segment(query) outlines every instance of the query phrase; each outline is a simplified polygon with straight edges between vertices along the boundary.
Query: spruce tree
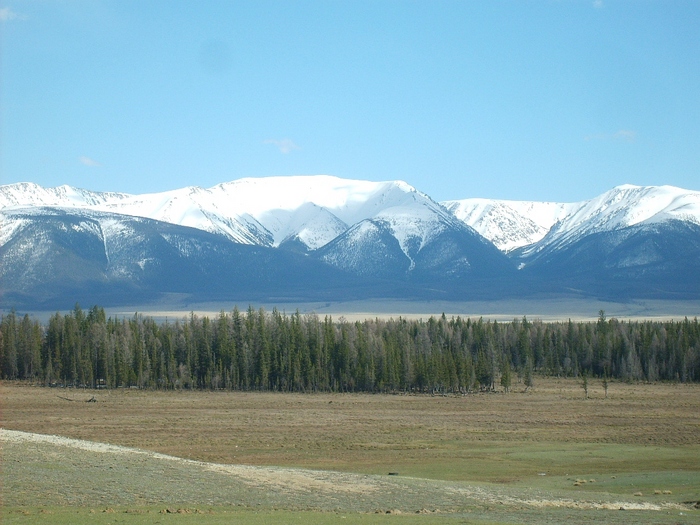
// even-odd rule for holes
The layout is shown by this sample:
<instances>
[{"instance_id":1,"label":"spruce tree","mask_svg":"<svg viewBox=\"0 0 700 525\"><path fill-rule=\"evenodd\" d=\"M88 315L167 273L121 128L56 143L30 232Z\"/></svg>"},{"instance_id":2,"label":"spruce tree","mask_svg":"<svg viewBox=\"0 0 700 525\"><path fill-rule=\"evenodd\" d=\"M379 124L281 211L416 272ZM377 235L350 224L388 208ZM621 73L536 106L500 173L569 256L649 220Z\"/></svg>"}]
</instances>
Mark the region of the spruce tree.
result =
<instances>
[{"instance_id":1,"label":"spruce tree","mask_svg":"<svg viewBox=\"0 0 700 525\"><path fill-rule=\"evenodd\" d=\"M534 386L532 361L529 355L526 359L524 370L524 383L526 387L526 391L530 389L530 388Z\"/></svg>"},{"instance_id":2,"label":"spruce tree","mask_svg":"<svg viewBox=\"0 0 700 525\"><path fill-rule=\"evenodd\" d=\"M512 377L510 364L506 356L503 356L502 360L501 371L501 376L500 383L503 388L505 393L507 393L511 390Z\"/></svg>"}]
</instances>

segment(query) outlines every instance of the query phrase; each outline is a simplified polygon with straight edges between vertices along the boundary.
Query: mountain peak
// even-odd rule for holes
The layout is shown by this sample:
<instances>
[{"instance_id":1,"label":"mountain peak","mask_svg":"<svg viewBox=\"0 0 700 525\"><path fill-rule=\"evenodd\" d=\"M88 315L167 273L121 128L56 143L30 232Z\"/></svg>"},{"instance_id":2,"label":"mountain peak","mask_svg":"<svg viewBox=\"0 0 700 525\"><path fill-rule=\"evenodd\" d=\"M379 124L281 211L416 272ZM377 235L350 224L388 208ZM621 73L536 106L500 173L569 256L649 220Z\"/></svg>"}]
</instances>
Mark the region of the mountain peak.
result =
<instances>
[{"instance_id":1,"label":"mountain peak","mask_svg":"<svg viewBox=\"0 0 700 525\"><path fill-rule=\"evenodd\" d=\"M86 290L104 286L110 294L118 290L130 297L129 289L169 294L186 290L226 288L252 290L267 289L284 294L288 287L282 279L270 286L269 274L289 276L297 291L317 290L315 297L351 293L339 286L350 276L376 280L361 293L456 297L463 299L495 290L502 294L531 293L630 293L630 289L662 293L699 294L693 287L700 264L700 193L669 186L620 185L588 201L564 203L471 199L438 203L403 181L376 182L317 175L239 179L207 188L192 186L164 192L139 195L97 192L66 186L45 188L29 182L0 186L0 271L5 289L20 297L30 289L40 298L50 290L69 290L74 303L73 274ZM308 280L328 270L333 281L324 289L323 279ZM198 275L198 285L191 285L191 275ZM290 263L296 270L285 274ZM647 275L657 279L650 286Z\"/></svg>"},{"instance_id":2,"label":"mountain peak","mask_svg":"<svg viewBox=\"0 0 700 525\"><path fill-rule=\"evenodd\" d=\"M416 238L416 230L424 231L419 237L426 240L433 226L455 217L491 241L502 251L507 252L539 243L548 243L596 231L607 231L642 223L653 223L676 219L700 224L700 193L671 186L640 186L629 184L619 185L590 200L570 203L497 200L474 198L436 203L428 196L402 180L373 182L322 174L237 179L207 188L191 186L165 192L137 195L89 191L65 185L47 189L30 182L0 186L0 208L47 206L95 210L154 219L221 234L237 242L267 246L277 246L294 238L309 250L317 249L353 225L368 219L381 219L391 223L402 246L407 238Z\"/></svg>"}]
</instances>

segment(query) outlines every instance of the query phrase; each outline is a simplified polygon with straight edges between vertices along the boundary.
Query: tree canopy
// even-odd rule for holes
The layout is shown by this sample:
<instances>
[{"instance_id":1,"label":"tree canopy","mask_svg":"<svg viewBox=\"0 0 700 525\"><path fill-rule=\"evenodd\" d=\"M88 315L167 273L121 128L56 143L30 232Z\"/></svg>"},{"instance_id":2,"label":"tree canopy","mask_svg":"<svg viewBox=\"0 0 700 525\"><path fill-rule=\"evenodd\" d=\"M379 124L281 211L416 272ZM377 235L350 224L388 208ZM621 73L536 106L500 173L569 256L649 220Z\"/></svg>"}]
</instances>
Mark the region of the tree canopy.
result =
<instances>
[{"instance_id":1,"label":"tree canopy","mask_svg":"<svg viewBox=\"0 0 700 525\"><path fill-rule=\"evenodd\" d=\"M553 323L518 319L505 323L466 318L431 317L427 320L380 319L352 322L314 315L255 309L222 311L216 319L194 315L162 324L139 314L129 318L107 318L103 309L95 305L86 312L77 306L70 313L52 315L45 325L13 311L0 319L0 376L5 379L28 379L48 384L165 389L215 389L311 392L316 391L365 391L463 392L493 389L498 382L507 391L516 377L528 387L533 385L532 374L641 381L669 380L686 382L700 380L700 327L698 320L621 322L602 313L596 323L566 321Z\"/></svg>"}]
</instances>

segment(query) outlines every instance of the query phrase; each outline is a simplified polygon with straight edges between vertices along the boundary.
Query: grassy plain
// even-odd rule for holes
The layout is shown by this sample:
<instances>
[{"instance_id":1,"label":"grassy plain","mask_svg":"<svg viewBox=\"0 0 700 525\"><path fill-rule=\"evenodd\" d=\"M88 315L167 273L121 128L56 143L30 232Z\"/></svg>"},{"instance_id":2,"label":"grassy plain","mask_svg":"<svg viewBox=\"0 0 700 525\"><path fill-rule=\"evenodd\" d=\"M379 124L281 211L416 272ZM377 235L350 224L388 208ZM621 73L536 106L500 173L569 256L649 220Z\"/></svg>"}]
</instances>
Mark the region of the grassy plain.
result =
<instances>
[{"instance_id":1,"label":"grassy plain","mask_svg":"<svg viewBox=\"0 0 700 525\"><path fill-rule=\"evenodd\" d=\"M568 321L596 321L601 309L605 311L608 318L614 317L623 320L682 320L685 316L691 319L700 315L700 300L654 300L650 299L616 302L574 296L558 295L526 299L509 299L474 301L415 301L380 299L338 302L272 303L240 299L236 301L199 303L189 301L188 297L180 294L170 294L158 303L119 306L106 308L107 316L118 318L130 318L137 312L159 322L187 318L190 313L215 319L221 311L232 312L235 303L244 313L251 304L256 310L261 307L269 312L274 308L289 314L298 310L301 314L315 313L321 318L329 314L335 321L342 317L351 322L377 318L385 319L402 317L406 319L427 319L432 316L439 317L443 312L448 318L457 317L508 322L525 316L529 319L547 322ZM26 312L32 317L46 323L56 310Z\"/></svg>"},{"instance_id":2,"label":"grassy plain","mask_svg":"<svg viewBox=\"0 0 700 525\"><path fill-rule=\"evenodd\" d=\"M134 390L89 391L44 388L8 382L2 385L2 428L126 446L208 463L319 469L335 473L312 477L313 484L286 471L272 471L254 487L234 485L224 479L213 479L195 463L179 465L162 487L137 479L159 479L174 466L164 467L155 459L122 460L107 467L87 452L74 452L70 461L49 452L4 445L3 494L5 523L67 522L112 523L104 512L110 504L124 523L228 523L227 518L244 523L395 523L430 522L503 523L580 522L698 523L700 514L690 503L700 500L700 385L612 383L606 400L601 384L592 383L586 400L579 382L571 379L537 379L534 389L524 393L519 385L513 393L442 397L397 395L232 393L226 392L150 392ZM84 482L74 482L74 492L92 494L89 498L50 488L82 475L89 476ZM160 514L159 502L203 512ZM111 471L104 489L93 489L94 478L107 468ZM368 491L348 492L347 486L366 486ZM276 492L277 479L293 480ZM94 395L97 402L85 403ZM393 509L403 513L384 514Z\"/></svg>"}]
</instances>

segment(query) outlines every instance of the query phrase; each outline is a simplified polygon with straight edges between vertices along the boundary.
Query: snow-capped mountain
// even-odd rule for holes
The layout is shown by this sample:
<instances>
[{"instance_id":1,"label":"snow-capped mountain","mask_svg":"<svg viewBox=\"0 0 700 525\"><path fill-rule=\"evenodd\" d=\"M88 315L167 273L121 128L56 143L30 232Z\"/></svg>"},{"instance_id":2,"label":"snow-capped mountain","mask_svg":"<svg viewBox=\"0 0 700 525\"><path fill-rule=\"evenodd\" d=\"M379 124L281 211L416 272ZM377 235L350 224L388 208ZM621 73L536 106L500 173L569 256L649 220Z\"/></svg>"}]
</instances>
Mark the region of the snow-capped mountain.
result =
<instances>
[{"instance_id":1,"label":"snow-capped mountain","mask_svg":"<svg viewBox=\"0 0 700 525\"><path fill-rule=\"evenodd\" d=\"M440 203L457 217L491 241L501 250L508 253L521 248L520 256L533 255L550 246L566 244L591 233L616 230L639 224L649 224L677 220L700 224L700 192L669 186L645 186L621 185L591 200L572 203L566 203L473 199L444 201Z\"/></svg>"},{"instance_id":2,"label":"snow-capped mountain","mask_svg":"<svg viewBox=\"0 0 700 525\"><path fill-rule=\"evenodd\" d=\"M78 301L84 304L137 304L141 301L157 300L165 295L185 296L193 300L209 301L238 297L254 301L274 297L305 300L326 298L329 289L340 288L351 294L372 295L373 282L357 278L321 262L293 252L232 242L223 236L196 229L139 217L89 210L44 207L0 211L0 230L3 241L0 247L0 287L3 306L27 305L32 308L65 308Z\"/></svg>"},{"instance_id":3,"label":"snow-capped mountain","mask_svg":"<svg viewBox=\"0 0 700 525\"><path fill-rule=\"evenodd\" d=\"M567 216L580 207L581 203L565 203L495 200L476 198L459 200L445 201L440 203L458 218L495 244L501 251L508 252L540 241L549 231L555 223Z\"/></svg>"},{"instance_id":4,"label":"snow-capped mountain","mask_svg":"<svg viewBox=\"0 0 700 525\"><path fill-rule=\"evenodd\" d=\"M593 294L599 297L625 298L645 296L684 298L696 296L700 291L700 230L700 192L668 186L646 187L624 185L614 188L591 200L574 203L545 203L472 199L443 202L445 206L505 252L521 271L519 282L527 283L528 289L560 293L564 291Z\"/></svg>"},{"instance_id":5,"label":"snow-capped mountain","mask_svg":"<svg viewBox=\"0 0 700 525\"><path fill-rule=\"evenodd\" d=\"M619 186L591 200L574 203L548 203L476 199L439 203L402 181L373 182L325 176L302 176L236 180L206 189L193 187L152 194L99 193L69 187L45 188L29 183L0 186L0 295L3 304L48 305L54 300L70 306L81 297L97 297L103 303L177 293L206 300L243 294L257 298L341 299L367 297L466 299L548 293L624 297L700 297L700 193L672 187Z\"/></svg>"},{"instance_id":6,"label":"snow-capped mountain","mask_svg":"<svg viewBox=\"0 0 700 525\"><path fill-rule=\"evenodd\" d=\"M456 287L461 280L486 276L490 278L509 278L515 267L496 247L473 230L446 213L426 216L422 221L413 219L408 213L404 214L392 209L392 213L380 214L377 218L363 220L314 253L322 260L334 266L359 275L388 278L409 278L414 281L451 282Z\"/></svg>"},{"instance_id":7,"label":"snow-capped mountain","mask_svg":"<svg viewBox=\"0 0 700 525\"><path fill-rule=\"evenodd\" d=\"M318 250L364 221L379 221L387 233L395 238L407 261L406 272L415 269L415 255L447 228L464 229L464 225L429 197L402 181L375 182L343 179L329 176L300 176L292 177L247 178L221 184L208 189L191 187L156 194L136 195L94 193L65 187L47 190L31 185L10 185L1 201L8 210L30 206L46 206L107 212L147 218L224 235L235 242L270 247L288 247L303 251ZM333 265L337 258L327 255L326 261Z\"/></svg>"},{"instance_id":8,"label":"snow-capped mountain","mask_svg":"<svg viewBox=\"0 0 700 525\"><path fill-rule=\"evenodd\" d=\"M76 208L97 208L101 206L130 198L129 194L106 192L95 192L72 187L65 185L54 188L46 188L34 183L18 183L0 186L0 210L39 206L50 206Z\"/></svg>"},{"instance_id":9,"label":"snow-capped mountain","mask_svg":"<svg viewBox=\"0 0 700 525\"><path fill-rule=\"evenodd\" d=\"M630 227L665 223L671 221L680 221L700 225L700 192L687 190L670 186L657 186L644 187L629 185L621 185L593 199L572 206L570 212L556 222L542 239L532 245L521 249L520 257L535 257L544 252L563 248L590 234L620 230Z\"/></svg>"},{"instance_id":10,"label":"snow-capped mountain","mask_svg":"<svg viewBox=\"0 0 700 525\"><path fill-rule=\"evenodd\" d=\"M3 219L0 229L0 262L6 270L2 275L3 292L33 289L39 295L44 281L54 282L43 289L62 288L57 281L85 277L86 283L123 286L125 279L141 290L181 291L186 282L203 282L204 276L222 275L225 280L241 273L240 264L250 265L246 289L269 290L266 275L283 275L281 255L273 257L269 253L303 252L302 259L287 260L285 264L295 270L288 275L293 286L303 286L316 298L333 290L344 297L364 289L366 294L421 295L422 285L436 285L455 294L458 288L445 282L453 277L466 284L472 278L494 278L498 272L515 272L512 263L492 244L423 193L401 181L375 182L342 179L326 176L243 179L205 189L193 187L155 194L137 195L92 192L65 187L46 189L30 184L0 186L0 202ZM267 263L254 263L250 256L241 257L239 248L222 249L224 245L267 249ZM352 243L357 234L377 225L381 229L383 243L372 242L368 237ZM191 239L195 230L212 236L204 245ZM363 283L355 283L350 291L344 284L352 276L362 276ZM279 285L278 294L289 294L290 286ZM230 254L229 262L222 261L221 252ZM370 286L374 279L382 279L381 285ZM174 235L171 228L185 229ZM62 265L59 261L73 261L69 266ZM222 284L221 289L231 289L230 284ZM197 289L212 289L202 283ZM214 271L218 265L226 271ZM61 272L51 270L60 265Z\"/></svg>"},{"instance_id":11,"label":"snow-capped mountain","mask_svg":"<svg viewBox=\"0 0 700 525\"><path fill-rule=\"evenodd\" d=\"M239 243L275 247L294 239L308 250L320 248L355 224L367 219L381 218L393 223L393 230L403 247L407 238L428 235L429 223L437 221L436 216L446 216L445 210L427 196L402 181L375 182L343 179L330 176L299 176L293 177L244 178L207 189L191 187L161 193L138 195L92 192L66 187L45 189L33 184L16 184L0 187L0 208L6 209L39 206L86 209L137 216L222 234Z\"/></svg>"},{"instance_id":12,"label":"snow-capped mountain","mask_svg":"<svg viewBox=\"0 0 700 525\"><path fill-rule=\"evenodd\" d=\"M645 187L626 185L617 187L591 200L571 203L470 199L444 201L439 205L423 193L401 181L376 182L344 179L330 176L300 176L292 177L245 178L208 188L189 187L160 193L139 195L94 192L70 187L44 188L32 183L13 184L0 187L0 210L41 206L94 210L147 218L225 235L235 242L273 247L292 242L306 250L317 250L364 220L379 220L389 224L407 258L416 238L423 246L446 220L445 209L507 253L520 249L520 256L533 255L550 246L565 244L590 233L614 230L642 223L661 222L672 219L700 223L700 193L669 186Z\"/></svg>"}]
</instances>

